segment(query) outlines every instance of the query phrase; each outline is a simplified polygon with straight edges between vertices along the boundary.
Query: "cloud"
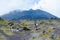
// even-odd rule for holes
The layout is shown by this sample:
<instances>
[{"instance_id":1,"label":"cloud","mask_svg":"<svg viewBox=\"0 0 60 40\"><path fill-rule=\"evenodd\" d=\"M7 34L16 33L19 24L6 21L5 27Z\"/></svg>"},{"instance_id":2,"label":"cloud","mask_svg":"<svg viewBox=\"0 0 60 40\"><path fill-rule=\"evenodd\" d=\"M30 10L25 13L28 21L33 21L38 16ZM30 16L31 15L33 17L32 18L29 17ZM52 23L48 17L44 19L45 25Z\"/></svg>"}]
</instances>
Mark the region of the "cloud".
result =
<instances>
[{"instance_id":1,"label":"cloud","mask_svg":"<svg viewBox=\"0 0 60 40\"><path fill-rule=\"evenodd\" d=\"M23 10L31 9L34 4L37 3L38 3L39 0L0 0L0 15L2 15L9 12L10 11L18 9Z\"/></svg>"},{"instance_id":2,"label":"cloud","mask_svg":"<svg viewBox=\"0 0 60 40\"><path fill-rule=\"evenodd\" d=\"M40 9L48 12L56 16L60 17L60 0L40 0L37 5L36 3L32 8L32 9L37 10L35 9Z\"/></svg>"},{"instance_id":3,"label":"cloud","mask_svg":"<svg viewBox=\"0 0 60 40\"><path fill-rule=\"evenodd\" d=\"M9 12L10 11L18 9L23 10L31 9L31 8L35 10L36 9L40 9L48 12L59 17L60 17L60 13L59 15L60 11L60 0L0 0L0 15L3 15Z\"/></svg>"},{"instance_id":4,"label":"cloud","mask_svg":"<svg viewBox=\"0 0 60 40\"><path fill-rule=\"evenodd\" d=\"M40 0L37 5L35 2L35 5L31 8L35 10L37 9L40 9L43 4L44 4L44 0Z\"/></svg>"}]
</instances>

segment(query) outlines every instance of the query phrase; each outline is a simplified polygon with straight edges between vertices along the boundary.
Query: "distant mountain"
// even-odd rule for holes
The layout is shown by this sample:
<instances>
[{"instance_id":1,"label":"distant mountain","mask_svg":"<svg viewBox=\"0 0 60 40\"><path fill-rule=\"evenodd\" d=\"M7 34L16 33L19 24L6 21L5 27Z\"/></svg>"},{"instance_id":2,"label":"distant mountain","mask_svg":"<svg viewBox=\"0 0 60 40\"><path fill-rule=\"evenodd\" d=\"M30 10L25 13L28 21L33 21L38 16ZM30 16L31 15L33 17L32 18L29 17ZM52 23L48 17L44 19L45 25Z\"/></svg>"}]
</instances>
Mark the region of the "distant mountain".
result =
<instances>
[{"instance_id":1,"label":"distant mountain","mask_svg":"<svg viewBox=\"0 0 60 40\"><path fill-rule=\"evenodd\" d=\"M29 9L31 10L21 11L15 10L9 13L2 16L2 18L9 20L14 20L27 19L31 19L35 20L40 19L46 19L57 18L57 17L49 13L38 9L39 10L35 10Z\"/></svg>"}]
</instances>

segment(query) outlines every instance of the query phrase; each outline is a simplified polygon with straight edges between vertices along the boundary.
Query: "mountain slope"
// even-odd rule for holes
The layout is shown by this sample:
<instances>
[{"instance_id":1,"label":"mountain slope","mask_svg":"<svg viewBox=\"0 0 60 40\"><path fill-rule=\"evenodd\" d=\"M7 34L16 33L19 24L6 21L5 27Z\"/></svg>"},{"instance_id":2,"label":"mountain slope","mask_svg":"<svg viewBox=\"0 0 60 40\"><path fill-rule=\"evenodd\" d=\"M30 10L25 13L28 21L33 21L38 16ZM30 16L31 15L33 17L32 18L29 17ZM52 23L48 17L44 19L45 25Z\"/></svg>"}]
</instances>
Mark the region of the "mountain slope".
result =
<instances>
[{"instance_id":1,"label":"mountain slope","mask_svg":"<svg viewBox=\"0 0 60 40\"><path fill-rule=\"evenodd\" d=\"M53 18L57 18L57 17L49 13L38 9L39 10L35 10L29 9L31 10L21 11L16 11L18 10L13 11L8 14L3 15L2 18L9 20L14 20L27 19L35 19L33 20L38 19L48 19Z\"/></svg>"}]
</instances>

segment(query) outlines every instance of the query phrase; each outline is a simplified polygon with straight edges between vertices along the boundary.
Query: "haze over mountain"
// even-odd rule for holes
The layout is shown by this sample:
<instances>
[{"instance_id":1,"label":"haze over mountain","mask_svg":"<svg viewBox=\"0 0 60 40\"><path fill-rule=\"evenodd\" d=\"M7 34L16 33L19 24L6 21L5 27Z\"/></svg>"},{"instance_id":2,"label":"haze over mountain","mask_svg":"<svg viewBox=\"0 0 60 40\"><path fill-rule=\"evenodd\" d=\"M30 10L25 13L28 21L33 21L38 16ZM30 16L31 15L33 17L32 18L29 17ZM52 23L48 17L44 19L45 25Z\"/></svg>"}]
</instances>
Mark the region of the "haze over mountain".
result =
<instances>
[{"instance_id":1,"label":"haze over mountain","mask_svg":"<svg viewBox=\"0 0 60 40\"><path fill-rule=\"evenodd\" d=\"M12 11L7 14L3 15L2 18L9 20L14 20L27 19L32 19L34 20L37 19L35 20L40 19L48 19L53 18L57 18L57 17L49 13L42 10L36 9L38 10L34 10L30 9L31 10L19 11L21 10L16 10Z\"/></svg>"},{"instance_id":2,"label":"haze over mountain","mask_svg":"<svg viewBox=\"0 0 60 40\"><path fill-rule=\"evenodd\" d=\"M0 16L4 15L11 11L16 10L18 9L23 10L36 9L40 9L48 12L58 17L60 17L60 10L59 12L60 8L60 0L0 0Z\"/></svg>"}]
</instances>

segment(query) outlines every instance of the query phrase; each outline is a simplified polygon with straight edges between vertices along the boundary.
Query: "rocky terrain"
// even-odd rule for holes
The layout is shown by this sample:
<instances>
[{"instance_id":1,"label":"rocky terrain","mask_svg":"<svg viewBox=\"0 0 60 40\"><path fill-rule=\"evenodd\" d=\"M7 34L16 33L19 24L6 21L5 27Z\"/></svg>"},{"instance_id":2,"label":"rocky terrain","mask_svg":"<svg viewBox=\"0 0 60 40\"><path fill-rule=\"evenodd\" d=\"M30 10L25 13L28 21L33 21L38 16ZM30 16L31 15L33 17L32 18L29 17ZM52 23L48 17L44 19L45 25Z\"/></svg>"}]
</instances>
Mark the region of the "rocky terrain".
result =
<instances>
[{"instance_id":1,"label":"rocky terrain","mask_svg":"<svg viewBox=\"0 0 60 40\"><path fill-rule=\"evenodd\" d=\"M60 20L21 20L17 21L5 20L0 20L0 40L60 40Z\"/></svg>"}]
</instances>

